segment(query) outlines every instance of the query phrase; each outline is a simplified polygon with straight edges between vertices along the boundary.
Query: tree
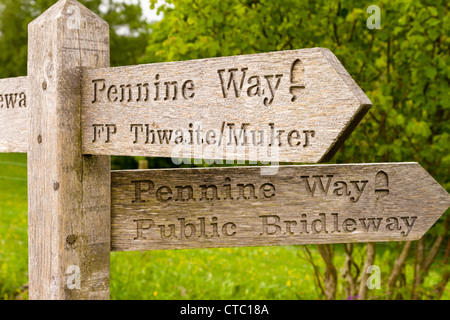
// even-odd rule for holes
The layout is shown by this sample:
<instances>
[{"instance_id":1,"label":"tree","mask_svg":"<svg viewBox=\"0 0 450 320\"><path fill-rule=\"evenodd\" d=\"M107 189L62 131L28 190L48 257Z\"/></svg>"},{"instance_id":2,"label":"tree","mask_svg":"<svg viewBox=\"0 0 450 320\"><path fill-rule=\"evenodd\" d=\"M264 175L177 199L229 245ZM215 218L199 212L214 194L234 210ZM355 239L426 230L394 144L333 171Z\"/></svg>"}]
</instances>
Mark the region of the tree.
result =
<instances>
[{"instance_id":1,"label":"tree","mask_svg":"<svg viewBox=\"0 0 450 320\"><path fill-rule=\"evenodd\" d=\"M122 2L116 2L112 0L107 0L106 12L100 12L101 17L110 24L111 60L111 66L137 65L139 61L143 56L150 37L151 26L144 20L141 7L137 4L129 4Z\"/></svg>"},{"instance_id":2,"label":"tree","mask_svg":"<svg viewBox=\"0 0 450 320\"><path fill-rule=\"evenodd\" d=\"M28 34L27 25L56 2L53 0L0 0L0 77L3 78L21 76L27 75L27 54ZM111 65L114 66L132 64L136 64L144 53L148 42L149 28L147 23L142 16L142 12L141 7L137 4L127 4L110 0L108 0L101 8L102 0L82 0L80 2L99 15L110 24L111 52ZM127 32L122 33L124 27Z\"/></svg>"},{"instance_id":3,"label":"tree","mask_svg":"<svg viewBox=\"0 0 450 320\"><path fill-rule=\"evenodd\" d=\"M313 47L326 47L332 50L372 101L374 106L333 160L339 163L417 161L446 189L450 190L450 106L449 92L450 60L449 51L450 17L446 1L386 0L378 2L381 12L381 29L369 29L365 23L370 16L360 2L352 0L329 1L291 0L282 1L268 0L171 0L159 8L165 17L154 28L143 62L172 61ZM390 243L386 252L395 252L387 261L381 260L391 266L382 268L383 276L387 282L386 291L376 296L387 298L421 298L440 297L449 279L448 268L442 270L444 278L433 287L423 285L432 265L437 267L447 261L450 247L448 228L450 218L447 212L421 241L400 244ZM325 276L316 271L317 282L326 297L332 299L343 295L365 299L369 294L364 288L367 278L362 269L376 258L376 244L369 244L364 247L357 245L344 245L345 264L340 277L334 261L337 245L318 245L318 250L325 264ZM413 252L414 276L406 277L405 267ZM438 252L447 243L446 255L435 262ZM304 258L314 264L312 256L306 252ZM355 252L363 253L363 258L356 261ZM156 0L151 0L152 8L156 7Z\"/></svg>"}]
</instances>

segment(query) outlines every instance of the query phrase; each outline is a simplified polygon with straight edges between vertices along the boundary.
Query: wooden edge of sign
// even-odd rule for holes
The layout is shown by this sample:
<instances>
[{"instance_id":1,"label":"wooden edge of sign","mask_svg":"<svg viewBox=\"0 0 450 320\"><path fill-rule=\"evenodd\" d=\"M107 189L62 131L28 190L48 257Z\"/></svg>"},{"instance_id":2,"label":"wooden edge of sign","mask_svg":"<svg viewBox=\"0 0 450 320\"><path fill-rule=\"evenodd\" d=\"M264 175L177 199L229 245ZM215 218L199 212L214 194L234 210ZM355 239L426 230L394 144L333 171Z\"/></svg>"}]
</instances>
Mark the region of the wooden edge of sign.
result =
<instances>
[{"instance_id":1,"label":"wooden edge of sign","mask_svg":"<svg viewBox=\"0 0 450 320\"><path fill-rule=\"evenodd\" d=\"M346 140L368 112L372 106L372 103L356 82L332 52L326 48L318 48L322 52L324 56L349 88L360 103L360 107L359 108L347 125L341 132L334 143L330 147L324 155L318 162L322 163L330 161Z\"/></svg>"},{"instance_id":2,"label":"wooden edge of sign","mask_svg":"<svg viewBox=\"0 0 450 320\"><path fill-rule=\"evenodd\" d=\"M136 69L138 70L144 67L150 67L164 65L175 65L181 63L179 62L186 63L193 62L197 63L202 62L209 62L220 61L226 58L234 58L245 57L249 59L253 57L258 57L270 55L283 54L291 52L304 51L311 51L322 52L322 50L330 50L325 48L313 47L315 48L307 48L265 52L245 54L237 54L226 56L213 57L209 57L197 59L192 59L171 61L155 62L139 64L120 66L98 68L94 69L86 70L86 72L82 77L83 81L89 80L94 77L99 73L102 73L114 71L120 72L121 71L127 71L131 72Z\"/></svg>"},{"instance_id":3,"label":"wooden edge of sign","mask_svg":"<svg viewBox=\"0 0 450 320\"><path fill-rule=\"evenodd\" d=\"M372 105L370 104L365 104L360 106L360 107L356 113L344 129L339 135L334 143L330 147L326 152L322 158L317 162L322 163L331 161L334 156L344 143L350 135L362 120L367 113L370 109Z\"/></svg>"},{"instance_id":4,"label":"wooden edge of sign","mask_svg":"<svg viewBox=\"0 0 450 320\"><path fill-rule=\"evenodd\" d=\"M0 147L0 154L4 154L8 153L9 154L25 154L28 152L25 150L21 147L14 148L10 147Z\"/></svg>"},{"instance_id":5,"label":"wooden edge of sign","mask_svg":"<svg viewBox=\"0 0 450 320\"><path fill-rule=\"evenodd\" d=\"M125 169L111 170L111 174L116 174L132 172L146 172L177 171L186 171L186 173L190 171L215 170L245 169L260 169L264 167L260 165L250 166L252 165L243 165L241 166L212 167L195 167L173 168L165 168L143 169ZM427 172L418 162L412 161L407 162L390 162L368 163L350 163L332 164L316 163L296 165L292 164L278 166L281 168L312 167L328 167L332 166L335 167L358 166L371 166L394 165L408 165L419 166L426 172Z\"/></svg>"},{"instance_id":6,"label":"wooden edge of sign","mask_svg":"<svg viewBox=\"0 0 450 320\"><path fill-rule=\"evenodd\" d=\"M111 247L111 252L135 252L158 251L172 251L204 249L208 250L217 249L226 249L249 248L255 249L260 248L290 247L312 245L323 245L328 244L332 245L345 244L356 244L379 243L404 242L406 241L404 239L393 238L391 239L382 241L370 240L360 240L356 239L348 242L344 242L341 240L330 240L300 241L291 244L281 243L277 243L275 239L272 243L263 244L255 243L246 243L244 246L240 243L236 243L224 245L220 244L220 243L216 245L211 243L206 245L193 245L189 246L181 245L177 247L169 248L141 248L131 247L127 248L123 247ZM417 241L423 238L423 234L422 236L411 236L407 241Z\"/></svg>"},{"instance_id":7,"label":"wooden edge of sign","mask_svg":"<svg viewBox=\"0 0 450 320\"><path fill-rule=\"evenodd\" d=\"M230 182L245 176L257 184L263 180L272 183L281 194L296 200L293 188L277 188L293 183L292 176L296 171L280 172L280 178L263 179L254 177L262 167L254 166L134 170L111 171L112 179L112 213L111 250L116 252L125 251L171 250L205 248L220 248L278 246L336 243L356 243L400 241L413 241L421 239L428 230L440 219L450 206L450 195L418 162L394 163L295 165L280 166L284 169L299 169L299 173L312 174L338 172L344 175L348 174L355 179L355 175L375 173L370 189L379 195L384 189L376 190L376 177L381 173L386 176L388 191L392 198L379 202L383 197L370 200L362 206L350 208L349 212L369 218L380 212L379 217L391 219L397 215L414 215L414 222L420 214L420 221L413 232L406 234L366 234L363 238L360 231L345 237L335 237L328 235L288 239L284 235L266 234L266 238L258 238L258 234L244 234L258 225L253 219L260 213L259 218L269 217L282 216L281 221L295 221L297 205L310 214L326 215L324 208L313 205L309 208L304 202L292 203L283 198L277 205L266 203L235 203L230 211L231 205L222 206L223 202L217 203L213 206L205 202L191 207L175 206L167 206L159 209L148 207L137 206L135 211L127 201L129 196L134 194L133 190L122 188L134 180L167 182L172 181L173 185L188 185L190 181L194 184L207 181L214 184L225 177L231 177ZM164 239L130 238L130 221L136 222L135 218L144 219L162 219L151 223L165 225L172 217L178 218L177 214L184 219L177 219L184 224L190 218L189 225L197 218L217 216L223 222L244 227L237 232L240 236L236 238L221 238L216 241L209 241L206 236L197 241L185 242L170 242L163 243ZM329 212L346 212L342 204L329 201L326 203L336 211ZM398 201L402 202L401 206L393 206ZM205 219L207 228L210 220ZM408 186L404 191L403 186Z\"/></svg>"},{"instance_id":8,"label":"wooden edge of sign","mask_svg":"<svg viewBox=\"0 0 450 320\"><path fill-rule=\"evenodd\" d=\"M27 76L18 76L16 77L4 78L0 79L0 85L2 85L4 81L4 83L9 83L13 81L19 82L23 81L24 83L27 82Z\"/></svg>"},{"instance_id":9,"label":"wooden edge of sign","mask_svg":"<svg viewBox=\"0 0 450 320\"><path fill-rule=\"evenodd\" d=\"M372 105L372 102L370 100L360 87L338 59L334 54L334 53L327 48L316 48L321 51L324 56L353 93L355 95L362 105Z\"/></svg>"}]
</instances>

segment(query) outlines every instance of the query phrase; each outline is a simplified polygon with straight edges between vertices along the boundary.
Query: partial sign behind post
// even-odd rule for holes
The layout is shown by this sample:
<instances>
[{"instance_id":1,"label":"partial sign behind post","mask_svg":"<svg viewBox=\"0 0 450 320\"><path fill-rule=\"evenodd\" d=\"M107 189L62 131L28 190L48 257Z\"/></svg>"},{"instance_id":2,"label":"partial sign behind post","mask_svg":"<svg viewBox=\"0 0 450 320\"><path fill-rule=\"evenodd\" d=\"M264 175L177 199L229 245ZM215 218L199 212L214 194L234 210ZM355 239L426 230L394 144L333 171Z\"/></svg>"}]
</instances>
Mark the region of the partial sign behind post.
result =
<instances>
[{"instance_id":1,"label":"partial sign behind post","mask_svg":"<svg viewBox=\"0 0 450 320\"><path fill-rule=\"evenodd\" d=\"M28 120L27 95L27 77L16 77L18 78L0 79L0 152L5 153L15 153L13 152L23 153L27 153L27 124Z\"/></svg>"}]
</instances>

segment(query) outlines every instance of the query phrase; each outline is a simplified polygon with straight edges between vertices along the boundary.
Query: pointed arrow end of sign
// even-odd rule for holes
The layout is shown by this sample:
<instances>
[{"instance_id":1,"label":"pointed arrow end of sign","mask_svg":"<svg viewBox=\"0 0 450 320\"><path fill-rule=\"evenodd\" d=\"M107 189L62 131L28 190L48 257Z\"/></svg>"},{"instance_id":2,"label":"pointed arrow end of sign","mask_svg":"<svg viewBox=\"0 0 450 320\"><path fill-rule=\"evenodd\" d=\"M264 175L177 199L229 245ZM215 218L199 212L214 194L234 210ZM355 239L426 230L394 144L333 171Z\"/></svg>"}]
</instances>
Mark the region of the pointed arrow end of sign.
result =
<instances>
[{"instance_id":1,"label":"pointed arrow end of sign","mask_svg":"<svg viewBox=\"0 0 450 320\"><path fill-rule=\"evenodd\" d=\"M357 126L368 112L372 105L370 104L362 104L351 120L348 123L346 127L342 130L340 134L324 155L318 162L323 163L331 161L334 156Z\"/></svg>"},{"instance_id":2,"label":"pointed arrow end of sign","mask_svg":"<svg viewBox=\"0 0 450 320\"><path fill-rule=\"evenodd\" d=\"M423 177L421 178L419 174L415 177L422 182L419 184L425 188L428 192L424 194L428 196L428 201L435 204L441 208L442 213L446 211L450 206L450 195L434 178L430 173L418 163L416 164L422 172Z\"/></svg>"},{"instance_id":3,"label":"pointed arrow end of sign","mask_svg":"<svg viewBox=\"0 0 450 320\"><path fill-rule=\"evenodd\" d=\"M410 174L414 174L418 186L416 191L420 196L421 200L417 205L421 207L424 215L424 227L420 230L424 230L411 240L418 240L423 237L434 224L449 211L450 203L450 195L421 165L417 163L415 165L420 169L415 173L411 172Z\"/></svg>"},{"instance_id":4,"label":"pointed arrow end of sign","mask_svg":"<svg viewBox=\"0 0 450 320\"><path fill-rule=\"evenodd\" d=\"M319 161L321 163L330 161L356 127L361 121L370 109L372 107L372 103L365 93L362 90L333 53L328 48L318 48L339 76L348 87L360 105L358 109L341 132L335 141L324 155Z\"/></svg>"}]
</instances>

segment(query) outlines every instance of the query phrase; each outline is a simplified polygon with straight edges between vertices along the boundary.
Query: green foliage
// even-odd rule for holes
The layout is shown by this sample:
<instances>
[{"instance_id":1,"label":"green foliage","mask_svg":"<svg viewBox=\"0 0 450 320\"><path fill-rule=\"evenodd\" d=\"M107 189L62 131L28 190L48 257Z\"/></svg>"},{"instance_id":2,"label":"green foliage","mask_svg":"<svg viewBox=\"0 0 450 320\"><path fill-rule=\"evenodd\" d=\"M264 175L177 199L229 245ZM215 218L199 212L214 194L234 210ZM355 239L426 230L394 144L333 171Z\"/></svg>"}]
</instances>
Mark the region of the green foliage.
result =
<instances>
[{"instance_id":1,"label":"green foliage","mask_svg":"<svg viewBox=\"0 0 450 320\"><path fill-rule=\"evenodd\" d=\"M100 13L101 17L110 24L111 60L111 66L120 66L137 64L145 52L145 48L149 40L150 29L148 23L142 18L142 10L139 5L116 2L112 0L107 0L107 11ZM124 36L124 30L126 33Z\"/></svg>"},{"instance_id":2,"label":"green foliage","mask_svg":"<svg viewBox=\"0 0 450 320\"><path fill-rule=\"evenodd\" d=\"M343 149L336 155L336 162L418 161L442 184L449 190L450 146L449 140L450 118L449 87L450 64L449 47L450 20L446 1L435 1L431 4L410 0L377 2L381 9L381 30L367 28L366 21L369 15L359 1L325 1L289 0L285 1L261 0L234 1L208 0L172 0L158 9L164 13L164 19L155 25L144 61L172 61L313 47L325 47L332 50L373 102L373 108L345 144ZM156 6L156 0L151 0L152 6Z\"/></svg>"},{"instance_id":3,"label":"green foliage","mask_svg":"<svg viewBox=\"0 0 450 320\"><path fill-rule=\"evenodd\" d=\"M4 78L8 77L25 76L27 69L27 42L28 44L27 30L28 24L33 20L41 13L55 3L51 0L40 0L31 2L26 0L0 0L0 77Z\"/></svg>"},{"instance_id":4,"label":"green foliage","mask_svg":"<svg viewBox=\"0 0 450 320\"><path fill-rule=\"evenodd\" d=\"M366 11L368 5L354 0L329 1L289 0L282 1L266 0L170 0L158 10L164 13L164 19L155 25L143 62L173 61L314 47L327 47L333 52L372 101L373 107L337 154L334 161L340 163L363 162L395 162L418 161L445 189L450 190L450 101L449 97L450 55L450 17L446 1L429 1L407 0L394 1L382 0L375 3L381 10L381 29L368 29L366 22L370 15ZM443 260L442 251L437 262L424 281L411 285L417 277L409 263L423 263L416 257L415 261L408 260L399 281L407 291L420 291L419 296L430 298L432 289L429 283L435 271L444 272L439 266ZM427 234L423 240L428 251L440 233L444 235L444 246L449 237L443 223L447 212ZM385 263L384 278L388 278L396 256L402 248L392 243L387 246L395 253ZM394 297L412 297L398 291ZM149 0L155 9L157 0ZM387 298L379 293L378 298ZM418 250L416 245L411 251Z\"/></svg>"},{"instance_id":5,"label":"green foliage","mask_svg":"<svg viewBox=\"0 0 450 320\"><path fill-rule=\"evenodd\" d=\"M0 0L0 78L23 76L27 75L27 54L28 34L27 25L54 4L55 0ZM81 0L80 2L108 22L110 26L111 52L111 66L115 66L132 64L136 64L143 54L148 41L149 29L146 21L143 19L141 7L137 4L126 4L108 0L105 6L106 10L100 11L100 6L103 0ZM128 29L128 33L124 34L120 32L124 27Z\"/></svg>"}]
</instances>

